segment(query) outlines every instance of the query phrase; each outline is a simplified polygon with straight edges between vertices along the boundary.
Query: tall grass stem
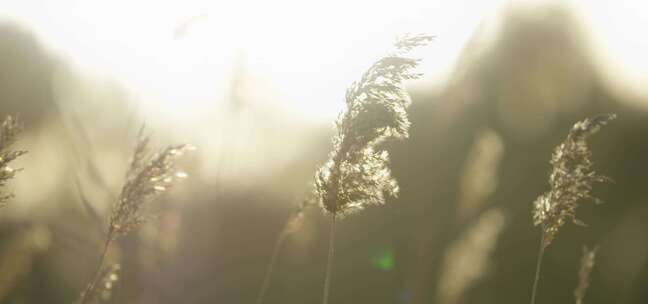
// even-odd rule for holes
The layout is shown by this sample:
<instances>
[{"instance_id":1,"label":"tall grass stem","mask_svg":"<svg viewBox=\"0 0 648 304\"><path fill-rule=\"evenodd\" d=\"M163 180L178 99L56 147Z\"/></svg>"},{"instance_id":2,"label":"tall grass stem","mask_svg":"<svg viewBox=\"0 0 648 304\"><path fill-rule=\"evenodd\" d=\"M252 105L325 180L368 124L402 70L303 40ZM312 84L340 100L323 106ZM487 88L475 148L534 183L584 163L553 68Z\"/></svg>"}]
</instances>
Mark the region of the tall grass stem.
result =
<instances>
[{"instance_id":1,"label":"tall grass stem","mask_svg":"<svg viewBox=\"0 0 648 304\"><path fill-rule=\"evenodd\" d=\"M544 229L543 229L540 241L540 245L537 260L535 273L533 286L532 289L532 293L531 297L530 304L535 304L536 302L536 298L538 286L540 278L541 267L545 249L545 234Z\"/></svg>"},{"instance_id":2,"label":"tall grass stem","mask_svg":"<svg viewBox=\"0 0 648 304\"><path fill-rule=\"evenodd\" d=\"M105 243L103 247L102 252L99 258L98 264L93 276L91 283L88 286L83 294L79 303L82 304L86 304L89 299L95 288L97 283L100 279L101 270L107 255L108 249L112 241L109 237Z\"/></svg>"},{"instance_id":3,"label":"tall grass stem","mask_svg":"<svg viewBox=\"0 0 648 304\"><path fill-rule=\"evenodd\" d=\"M328 304L330 290L331 280L331 276L334 253L335 235L335 231L336 217L333 213L330 227L329 242L329 246L326 271L325 277L323 299L323 304Z\"/></svg>"},{"instance_id":4,"label":"tall grass stem","mask_svg":"<svg viewBox=\"0 0 648 304\"><path fill-rule=\"evenodd\" d=\"M270 284L269 284L274 273L274 271L278 258L279 254L288 235L285 227L275 242L271 258L267 266L266 271L259 293L257 297L256 304L262 304Z\"/></svg>"}]
</instances>

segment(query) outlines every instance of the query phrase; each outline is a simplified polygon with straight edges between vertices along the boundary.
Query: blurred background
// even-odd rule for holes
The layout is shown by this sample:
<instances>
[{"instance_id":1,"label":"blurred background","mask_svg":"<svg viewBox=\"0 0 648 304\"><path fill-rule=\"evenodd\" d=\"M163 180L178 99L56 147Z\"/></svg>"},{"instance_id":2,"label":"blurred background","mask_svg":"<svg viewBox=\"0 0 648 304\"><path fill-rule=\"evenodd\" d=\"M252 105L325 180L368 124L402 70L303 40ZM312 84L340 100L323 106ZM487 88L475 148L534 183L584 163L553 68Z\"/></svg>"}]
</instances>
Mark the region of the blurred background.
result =
<instances>
[{"instance_id":1,"label":"blurred background","mask_svg":"<svg viewBox=\"0 0 648 304\"><path fill-rule=\"evenodd\" d=\"M0 5L0 115L19 114L26 128L15 148L30 150L16 164L24 169L8 186L17 196L0 211L0 303L71 303L83 290L95 268L105 234L110 208L121 188L140 125L146 123L156 146L186 142L198 147L179 164L191 177L155 203L157 217L110 249L109 259L123 266L110 303L254 303L275 242L294 206L309 192L314 173L330 152L334 118L343 109L345 88L390 47L397 34L420 31L437 37L431 45L416 51L424 78L407 84L413 100L409 115L413 123L409 140L386 143L402 193L383 207L373 207L338 222L330 303L524 303L529 300L540 232L531 222L532 201L546 189L552 149L561 142L574 122L600 113L615 112L619 118L592 138L595 168L615 181L597 186L594 192L606 204L583 203L577 214L589 227L566 226L546 253L537 303L573 303L582 245L600 247L586 303L648 303L648 295L648 56L646 5L643 1L391 1L332 1L309 3L305 1L83 1L1 0ZM264 303L317 303L321 301L330 220L316 207L307 212L302 227L286 239Z\"/></svg>"}]
</instances>

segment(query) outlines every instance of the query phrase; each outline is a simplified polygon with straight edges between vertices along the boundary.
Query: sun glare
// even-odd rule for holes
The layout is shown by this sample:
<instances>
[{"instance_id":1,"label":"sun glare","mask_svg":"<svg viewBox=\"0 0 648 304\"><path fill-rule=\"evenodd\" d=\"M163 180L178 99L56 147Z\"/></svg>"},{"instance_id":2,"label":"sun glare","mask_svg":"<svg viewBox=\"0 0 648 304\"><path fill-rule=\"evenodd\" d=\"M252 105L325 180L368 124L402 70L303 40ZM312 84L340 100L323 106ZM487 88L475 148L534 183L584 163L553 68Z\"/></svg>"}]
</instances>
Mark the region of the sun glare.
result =
<instances>
[{"instance_id":1,"label":"sun glare","mask_svg":"<svg viewBox=\"0 0 648 304\"><path fill-rule=\"evenodd\" d=\"M622 0L618 1L579 1L573 0L574 12L579 12L593 42L592 48L603 73L602 74L611 84L613 90L622 95L640 97L648 97L646 86L648 82L648 41L645 37L644 31L648 28L648 19L645 15L648 5L645 1Z\"/></svg>"},{"instance_id":2,"label":"sun glare","mask_svg":"<svg viewBox=\"0 0 648 304\"><path fill-rule=\"evenodd\" d=\"M427 83L442 84L466 42L484 19L496 12L501 1L493 0L468 3L464 1L445 2L407 0L397 5L372 1L329 1L320 4L301 1L266 1L256 0L223 2L211 1L46 1L24 0L6 4L5 16L34 31L49 49L81 69L108 76L124 86L147 108L172 117L192 119L229 97L233 72L237 64L244 64L247 74L274 91L259 93L255 96L273 96L273 102L285 109L310 119L332 119L339 111L343 103L344 90L372 60L379 56L388 48L395 36L407 32L426 32L438 37L428 49L422 67ZM637 15L645 5L623 1L613 5L596 2L583 3L571 1L593 33L594 40L603 45L598 55L613 74L612 81L637 92L642 90L648 65L643 55L648 46L636 39L645 22Z\"/></svg>"},{"instance_id":3,"label":"sun glare","mask_svg":"<svg viewBox=\"0 0 648 304\"><path fill-rule=\"evenodd\" d=\"M387 50L396 36L406 32L426 32L437 36L435 43L426 50L426 62L421 66L428 79L441 79L450 68L461 48L480 21L498 1L494 0L471 4L472 10L465 10L463 1L444 3L408 0L397 5L372 1L329 1L317 4L300 1L180 1L46 1L24 0L8 5L9 18L34 31L47 47L78 67L111 77L129 89L145 107L154 107L159 112L177 117L193 118L227 97L233 68L243 59L248 73L265 82L276 91L266 95L275 96L279 106L310 119L332 119L342 107L344 90L373 60Z\"/></svg>"}]
</instances>

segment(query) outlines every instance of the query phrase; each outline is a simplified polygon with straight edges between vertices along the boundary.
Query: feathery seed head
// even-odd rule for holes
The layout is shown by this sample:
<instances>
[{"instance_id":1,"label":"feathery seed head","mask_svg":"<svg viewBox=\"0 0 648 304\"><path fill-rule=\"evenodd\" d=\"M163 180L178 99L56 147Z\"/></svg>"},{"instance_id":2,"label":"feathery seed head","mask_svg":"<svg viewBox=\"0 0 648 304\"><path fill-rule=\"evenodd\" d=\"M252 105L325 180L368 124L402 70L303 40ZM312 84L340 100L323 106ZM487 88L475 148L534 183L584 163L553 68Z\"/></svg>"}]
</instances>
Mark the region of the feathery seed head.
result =
<instances>
[{"instance_id":1,"label":"feathery seed head","mask_svg":"<svg viewBox=\"0 0 648 304\"><path fill-rule=\"evenodd\" d=\"M581 259L581 263L579 273L579 283L577 287L574 292L574 295L576 300L576 304L583 304L584 302L585 295L590 283L590 276L595 264L595 260L598 249L597 247L590 249L585 245L583 248L583 255Z\"/></svg>"},{"instance_id":2,"label":"feathery seed head","mask_svg":"<svg viewBox=\"0 0 648 304\"><path fill-rule=\"evenodd\" d=\"M10 148L17 140L19 134L23 129L22 124L14 117L8 116L3 122L0 128L0 187L4 187L9 180L15 177L15 174L22 169L11 168L10 163L27 152L22 150L10 150ZM0 206L1 206L14 196L12 194L4 194L0 191Z\"/></svg>"},{"instance_id":3,"label":"feathery seed head","mask_svg":"<svg viewBox=\"0 0 648 304\"><path fill-rule=\"evenodd\" d=\"M360 209L369 204L384 204L386 195L395 196L398 192L398 186L388 166L389 158L387 151L377 149L376 145L386 139L407 138L410 124L406 111L411 99L403 87L403 81L420 77L412 71L418 64L419 60L405 57L403 55L415 47L428 43L432 37L424 35L406 35L396 42L394 52L376 61L362 76L359 81L354 82L346 91L346 109L340 115L336 123L338 133L333 138L334 148L328 161L317 171L315 179L315 190L324 209L330 213L342 215Z\"/></svg>"},{"instance_id":4,"label":"feathery seed head","mask_svg":"<svg viewBox=\"0 0 648 304\"><path fill-rule=\"evenodd\" d=\"M478 281L484 277L493 266L493 260L492 255L496 248L498 238L507 224L507 219L501 208L495 207L484 212L454 241L450 245L446 251L441 270L437 293L437 303L453 304L461 303L466 292Z\"/></svg>"},{"instance_id":5,"label":"feathery seed head","mask_svg":"<svg viewBox=\"0 0 648 304\"><path fill-rule=\"evenodd\" d=\"M287 223L282 233L287 234L291 234L299 231L302 226L304 222L305 214L306 210L316 205L317 203L315 199L315 194L311 192L307 197L298 204L296 209L292 213L289 218Z\"/></svg>"},{"instance_id":6,"label":"feathery seed head","mask_svg":"<svg viewBox=\"0 0 648 304\"><path fill-rule=\"evenodd\" d=\"M544 235L544 246L547 247L555 237L559 230L568 220L580 225L584 224L575 217L575 211L582 199L589 199L599 201L590 194L594 183L607 181L608 178L595 172L591 158L591 152L587 144L587 139L610 121L617 117L613 114L606 114L578 122L574 125L564 142L555 149L551 159L552 171L549 177L550 190L538 197L534 203L533 214L534 225L542 227Z\"/></svg>"},{"instance_id":7,"label":"feathery seed head","mask_svg":"<svg viewBox=\"0 0 648 304\"><path fill-rule=\"evenodd\" d=\"M195 149L191 146L186 144L169 146L159 152L151 154L148 147L149 137L143 135L142 127L125 183L118 199L113 208L109 230L109 238L114 238L127 233L146 219L141 211L145 204L169 189L174 185L177 180L187 178L187 173L176 170L176 161L186 151Z\"/></svg>"}]
</instances>

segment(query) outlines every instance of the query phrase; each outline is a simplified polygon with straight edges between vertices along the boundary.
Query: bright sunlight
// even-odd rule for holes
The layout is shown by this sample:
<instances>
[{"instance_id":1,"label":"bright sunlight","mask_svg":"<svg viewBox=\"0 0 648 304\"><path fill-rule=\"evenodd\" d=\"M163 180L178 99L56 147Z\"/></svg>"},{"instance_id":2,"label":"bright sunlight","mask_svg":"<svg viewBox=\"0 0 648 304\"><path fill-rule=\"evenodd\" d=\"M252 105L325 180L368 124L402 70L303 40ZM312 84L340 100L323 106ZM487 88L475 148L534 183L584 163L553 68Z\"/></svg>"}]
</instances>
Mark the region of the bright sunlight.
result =
<instances>
[{"instance_id":1,"label":"bright sunlight","mask_svg":"<svg viewBox=\"0 0 648 304\"><path fill-rule=\"evenodd\" d=\"M222 99L230 86L232 70L243 67L257 79L276 91L271 93L288 110L296 109L298 114L320 120L333 118L342 107L344 88L360 74L372 60L385 53L397 35L407 32L433 32L437 38L422 67L427 79L441 80L447 73L465 42L483 18L493 11L496 0L482 1L469 11L463 10L463 1L442 3L409 0L397 5L372 1L328 1L319 5L306 2L252 0L227 3L216 1L84 1L40 1L27 0L10 3L8 16L34 31L46 42L48 47L83 70L114 78L128 88L146 106L173 117L191 119Z\"/></svg>"}]
</instances>

